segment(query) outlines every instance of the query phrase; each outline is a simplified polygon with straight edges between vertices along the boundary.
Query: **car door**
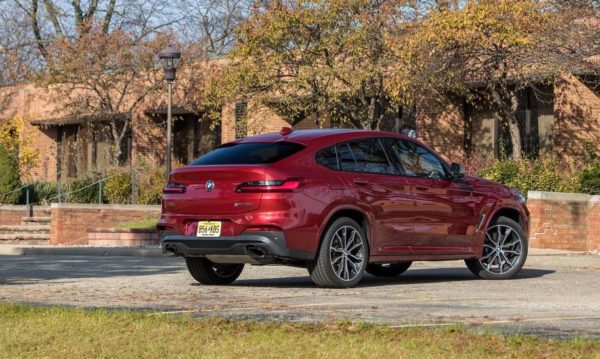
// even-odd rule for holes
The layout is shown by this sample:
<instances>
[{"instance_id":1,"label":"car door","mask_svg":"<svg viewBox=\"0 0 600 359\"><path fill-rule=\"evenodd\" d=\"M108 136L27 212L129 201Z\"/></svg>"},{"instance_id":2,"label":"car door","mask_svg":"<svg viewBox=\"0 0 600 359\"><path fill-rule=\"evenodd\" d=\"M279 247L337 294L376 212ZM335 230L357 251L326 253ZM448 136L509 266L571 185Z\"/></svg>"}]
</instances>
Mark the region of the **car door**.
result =
<instances>
[{"instance_id":1,"label":"car door","mask_svg":"<svg viewBox=\"0 0 600 359\"><path fill-rule=\"evenodd\" d=\"M409 254L412 241L413 224L409 216L415 206L410 194L410 187L406 179L399 175L399 170L388 158L379 139L374 137L336 145L336 149L340 163L340 168L347 182L352 189L357 201L366 213L370 213L373 237L371 241L371 256Z\"/></svg>"},{"instance_id":2,"label":"car door","mask_svg":"<svg viewBox=\"0 0 600 359\"><path fill-rule=\"evenodd\" d=\"M414 242L411 249L416 254L442 254L465 253L471 252L475 233L475 224L477 220L476 207L476 201L471 186L466 181L454 180L450 177L443 162L433 152L413 141L401 139L397 139L392 147L411 189L411 193L415 203L413 215L414 225Z\"/></svg>"}]
</instances>

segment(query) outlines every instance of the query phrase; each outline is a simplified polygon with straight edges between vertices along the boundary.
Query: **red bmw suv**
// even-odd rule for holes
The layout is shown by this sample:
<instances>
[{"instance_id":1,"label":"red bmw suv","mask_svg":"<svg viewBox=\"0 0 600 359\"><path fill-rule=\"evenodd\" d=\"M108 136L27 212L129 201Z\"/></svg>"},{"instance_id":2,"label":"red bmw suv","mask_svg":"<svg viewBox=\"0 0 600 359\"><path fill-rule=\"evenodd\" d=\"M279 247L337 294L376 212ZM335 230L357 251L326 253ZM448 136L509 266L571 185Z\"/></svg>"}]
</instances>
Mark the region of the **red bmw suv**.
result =
<instances>
[{"instance_id":1,"label":"red bmw suv","mask_svg":"<svg viewBox=\"0 0 600 359\"><path fill-rule=\"evenodd\" d=\"M295 131L285 127L281 132L250 137L225 144L198 159L188 166L173 171L165 188L161 216L158 226L163 252L185 257L189 272L198 281L205 284L228 284L236 280L246 264L276 264L306 267L313 281L322 287L349 287L357 284L366 272L376 276L395 276L407 270L414 260L464 260L473 274L486 279L509 279L520 271L527 257L529 216L522 194L503 185L465 175L463 166L455 163L448 164L423 143L400 134L362 130L317 130Z\"/></svg>"}]
</instances>

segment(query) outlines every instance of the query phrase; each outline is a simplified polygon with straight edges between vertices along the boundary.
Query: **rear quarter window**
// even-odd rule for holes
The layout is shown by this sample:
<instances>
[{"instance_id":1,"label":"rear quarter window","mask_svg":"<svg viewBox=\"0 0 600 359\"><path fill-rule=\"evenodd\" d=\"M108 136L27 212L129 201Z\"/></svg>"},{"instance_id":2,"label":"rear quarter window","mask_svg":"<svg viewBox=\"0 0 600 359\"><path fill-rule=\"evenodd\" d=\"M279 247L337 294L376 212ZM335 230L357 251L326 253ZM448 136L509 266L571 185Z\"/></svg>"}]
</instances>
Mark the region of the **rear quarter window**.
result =
<instances>
[{"instance_id":1,"label":"rear quarter window","mask_svg":"<svg viewBox=\"0 0 600 359\"><path fill-rule=\"evenodd\" d=\"M338 170L338 161L335 146L321 150L317 153L316 158L316 162L320 165L334 170Z\"/></svg>"},{"instance_id":2,"label":"rear quarter window","mask_svg":"<svg viewBox=\"0 0 600 359\"><path fill-rule=\"evenodd\" d=\"M264 164L273 163L288 157L304 149L304 145L290 142L275 142L271 143L247 143L231 144L225 145L205 155L200 157L191 163L192 166L205 165L253 164Z\"/></svg>"}]
</instances>

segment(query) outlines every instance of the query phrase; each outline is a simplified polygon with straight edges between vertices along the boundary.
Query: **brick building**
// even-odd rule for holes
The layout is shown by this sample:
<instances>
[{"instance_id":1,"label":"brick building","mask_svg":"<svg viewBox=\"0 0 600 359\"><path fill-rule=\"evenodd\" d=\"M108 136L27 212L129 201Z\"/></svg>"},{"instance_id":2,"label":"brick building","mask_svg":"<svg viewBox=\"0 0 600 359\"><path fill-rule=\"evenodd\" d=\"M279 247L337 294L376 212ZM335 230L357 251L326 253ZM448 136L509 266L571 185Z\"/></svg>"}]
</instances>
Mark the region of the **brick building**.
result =
<instances>
[{"instance_id":1,"label":"brick building","mask_svg":"<svg viewBox=\"0 0 600 359\"><path fill-rule=\"evenodd\" d=\"M28 124L27 135L32 137L33 146L39 154L36 165L27 177L36 180L54 181L60 176L64 178L78 177L94 171L101 171L114 165L114 144L110 130L106 124L110 121L122 121L126 118L132 122L121 147L121 164L126 166L142 162L160 164L164 163L166 122L166 109L162 107L146 107L136 114L126 113L117 114L110 117L103 117L92 114L77 116L60 115L61 111L49 100L48 90L27 84L19 86L0 88L0 123L4 123L14 118L24 118ZM173 156L174 160L181 163L187 163L200 155L213 149L220 143L219 125L212 124L203 114L175 106L173 110L174 120L173 127L174 141Z\"/></svg>"},{"instance_id":2,"label":"brick building","mask_svg":"<svg viewBox=\"0 0 600 359\"><path fill-rule=\"evenodd\" d=\"M535 156L543 152L553 152L563 158L581 158L586 151L585 146L591 146L600 155L600 93L599 88L600 80L596 77L587 83L574 75L564 75L555 81L554 85L539 89L535 92L531 89L524 90L520 95L517 115L521 125L523 150L527 155ZM432 106L422 107L416 121L417 132L423 140L446 155L459 157L469 155L497 157L501 150L502 145L508 146L508 129L502 128L500 122L486 106L475 107L460 101L436 101Z\"/></svg>"},{"instance_id":3,"label":"brick building","mask_svg":"<svg viewBox=\"0 0 600 359\"><path fill-rule=\"evenodd\" d=\"M524 90L520 95L520 104L517 115L522 125L523 148L526 153L534 156L541 152L554 152L561 157L568 158L579 157L584 153L584 144L591 144L600 155L600 78L592 77L589 83L573 75L565 75L555 81L554 85L539 89L535 92L530 89ZM473 106L460 99L440 99L428 98L415 108L405 109L400 108L397 113L383 121L382 130L399 131L406 127L414 128L420 138L449 159L461 159L469 155L491 157L497 157L500 152L502 144L507 145L508 130L501 127L501 123L486 106ZM251 102L231 104L222 109L221 142L230 141L239 136L278 131L283 126L291 125L272 111ZM308 118L294 125L294 129L318 128L316 118ZM319 126L326 127L332 125L327 123Z\"/></svg>"},{"instance_id":4,"label":"brick building","mask_svg":"<svg viewBox=\"0 0 600 359\"><path fill-rule=\"evenodd\" d=\"M33 179L56 180L60 172L64 177L75 177L95 169L103 169L112 165L110 136L101 122L128 117L133 122L122 147L122 162L126 165L143 161L159 164L164 162L166 112L164 108L146 108L138 114L120 114L115 118L99 118L92 114L77 117L57 116L57 105L45 100L47 90L30 85L0 88L0 123L19 116L28 120L35 147L40 155L36 166L29 177ZM573 75L564 75L537 95L528 90L522 91L518 115L522 124L524 150L531 154L541 151L553 151L563 157L582 156L585 146L592 146L600 154L600 94L597 89L598 77L589 83ZM482 106L472 106L459 99L427 99L415 108L401 109L384 121L383 130L400 131L406 127L414 127L420 138L451 160L460 160L469 154L490 157L497 156L506 134L490 110ZM250 101L224 105L220 122L213 123L201 113L190 111L174 105L174 158L181 163L187 163L218 145L243 136L276 131L291 124L270 109ZM336 126L329 123L318 123L313 116L293 124L294 129L303 129Z\"/></svg>"}]
</instances>

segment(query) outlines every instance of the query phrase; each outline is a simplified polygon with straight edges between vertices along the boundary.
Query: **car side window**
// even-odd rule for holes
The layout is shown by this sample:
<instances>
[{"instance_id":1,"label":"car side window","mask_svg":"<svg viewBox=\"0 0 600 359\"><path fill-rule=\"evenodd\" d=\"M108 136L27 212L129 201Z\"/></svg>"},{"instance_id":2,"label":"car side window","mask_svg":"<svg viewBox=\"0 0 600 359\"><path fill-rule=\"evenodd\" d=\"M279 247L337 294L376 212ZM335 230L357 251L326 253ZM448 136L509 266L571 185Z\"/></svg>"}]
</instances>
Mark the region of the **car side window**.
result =
<instances>
[{"instance_id":1,"label":"car side window","mask_svg":"<svg viewBox=\"0 0 600 359\"><path fill-rule=\"evenodd\" d=\"M338 156L339 166L340 170L345 171L351 171L355 172L359 170L355 159L353 154L348 145L349 144L343 143L345 144L340 144L335 147Z\"/></svg>"},{"instance_id":2,"label":"car side window","mask_svg":"<svg viewBox=\"0 0 600 359\"><path fill-rule=\"evenodd\" d=\"M316 161L319 165L335 170L339 170L337 154L336 153L335 146L333 146L322 150L317 153L316 157Z\"/></svg>"},{"instance_id":3,"label":"car side window","mask_svg":"<svg viewBox=\"0 0 600 359\"><path fill-rule=\"evenodd\" d=\"M359 172L364 172L378 174L393 174L397 173L394 168L388 160L384 150L378 138L371 138L351 142L348 144L355 158Z\"/></svg>"},{"instance_id":4,"label":"car side window","mask_svg":"<svg viewBox=\"0 0 600 359\"><path fill-rule=\"evenodd\" d=\"M394 145L393 143L391 147L403 170L403 174L408 176L432 178L433 179L444 179L447 177L442 162L432 153L425 148L411 141L403 140L396 140Z\"/></svg>"}]
</instances>

